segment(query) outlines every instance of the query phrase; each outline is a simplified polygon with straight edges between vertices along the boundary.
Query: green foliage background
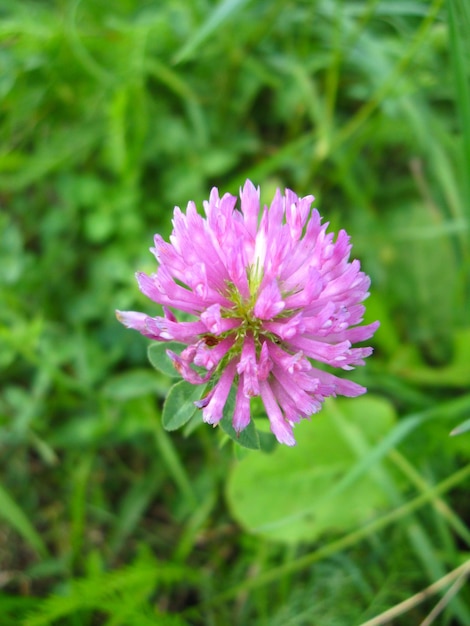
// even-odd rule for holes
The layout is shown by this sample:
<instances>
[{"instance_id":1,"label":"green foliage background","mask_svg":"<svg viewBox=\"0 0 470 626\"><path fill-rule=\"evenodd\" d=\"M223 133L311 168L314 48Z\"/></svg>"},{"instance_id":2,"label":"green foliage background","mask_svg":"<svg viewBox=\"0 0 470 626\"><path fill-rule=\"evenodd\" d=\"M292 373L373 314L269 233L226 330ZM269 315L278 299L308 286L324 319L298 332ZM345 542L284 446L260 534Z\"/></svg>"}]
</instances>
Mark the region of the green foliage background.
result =
<instances>
[{"instance_id":1,"label":"green foliage background","mask_svg":"<svg viewBox=\"0 0 470 626\"><path fill-rule=\"evenodd\" d=\"M468 417L470 405L469 245L470 171L469 7L465 0L403 1L280 0L115 0L0 0L0 623L34 625L260 624L348 626L363 623L469 561L469 435L449 437L450 430ZM121 327L113 316L115 308L159 312L138 291L132 274L154 268L149 250L154 232L169 236L173 206L206 199L212 185L234 194L247 177L260 186L267 202L277 186L315 195L317 208L334 229L346 228L352 237L354 253L373 280L367 320L382 320L368 365L353 375L370 389L370 402L332 403L305 427L298 451L268 450L233 454L222 433L203 426L192 433L164 432L160 415L172 379L151 369L146 357L147 340ZM437 623L470 624L470 603L456 587ZM437 594L393 623L420 623L438 601Z\"/></svg>"}]
</instances>

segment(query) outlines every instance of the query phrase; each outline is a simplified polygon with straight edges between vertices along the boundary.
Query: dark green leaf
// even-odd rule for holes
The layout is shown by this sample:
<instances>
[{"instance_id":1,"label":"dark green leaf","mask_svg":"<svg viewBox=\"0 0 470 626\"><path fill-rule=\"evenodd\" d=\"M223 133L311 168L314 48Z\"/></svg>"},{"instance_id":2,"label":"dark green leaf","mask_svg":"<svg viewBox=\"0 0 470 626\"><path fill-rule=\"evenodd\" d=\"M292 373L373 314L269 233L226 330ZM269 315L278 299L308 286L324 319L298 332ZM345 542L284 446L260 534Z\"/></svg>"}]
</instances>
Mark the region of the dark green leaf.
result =
<instances>
[{"instance_id":1,"label":"dark green leaf","mask_svg":"<svg viewBox=\"0 0 470 626\"><path fill-rule=\"evenodd\" d=\"M253 420L251 420L247 427L239 433L236 432L232 425L232 421L235 403L235 388L232 387L224 409L224 414L222 419L219 423L222 430L233 440L240 445L246 448L256 450L260 449L260 440L255 426Z\"/></svg>"}]
</instances>

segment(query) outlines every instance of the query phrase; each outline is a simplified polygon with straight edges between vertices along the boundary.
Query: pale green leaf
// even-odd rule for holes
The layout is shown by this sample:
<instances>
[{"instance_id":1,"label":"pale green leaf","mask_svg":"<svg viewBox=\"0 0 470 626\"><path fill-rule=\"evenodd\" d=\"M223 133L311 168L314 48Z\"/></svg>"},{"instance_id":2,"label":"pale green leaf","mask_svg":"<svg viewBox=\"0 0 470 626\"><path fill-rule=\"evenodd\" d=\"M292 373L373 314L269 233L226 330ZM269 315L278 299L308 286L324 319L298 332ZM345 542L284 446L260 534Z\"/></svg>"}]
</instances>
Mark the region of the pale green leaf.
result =
<instances>
[{"instance_id":1,"label":"pale green leaf","mask_svg":"<svg viewBox=\"0 0 470 626\"><path fill-rule=\"evenodd\" d=\"M228 481L226 494L231 511L238 522L246 529L272 539L293 543L304 541L313 541L326 532L343 532L366 520L377 510L387 504L387 498L380 485L368 474L362 476L340 493L332 493L335 486L354 466L357 460L353 444L349 439L351 430L358 429L366 441L373 444L385 436L394 424L394 412L392 406L382 399L370 396L351 400L330 401L310 422L305 420L296 426L295 435L298 442L296 447L279 446L270 454L251 454L234 467ZM348 423L347 431L342 429L338 420L333 419L334 412L339 410Z\"/></svg>"}]
</instances>

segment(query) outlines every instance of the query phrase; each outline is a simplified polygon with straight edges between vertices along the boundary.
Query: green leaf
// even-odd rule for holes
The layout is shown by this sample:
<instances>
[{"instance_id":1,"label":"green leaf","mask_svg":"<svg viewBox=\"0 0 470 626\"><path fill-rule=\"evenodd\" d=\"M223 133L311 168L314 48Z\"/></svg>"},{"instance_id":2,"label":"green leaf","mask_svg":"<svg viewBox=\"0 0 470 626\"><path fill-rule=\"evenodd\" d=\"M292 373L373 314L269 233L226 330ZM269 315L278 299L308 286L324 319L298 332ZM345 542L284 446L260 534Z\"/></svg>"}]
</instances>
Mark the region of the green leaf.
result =
<instances>
[{"instance_id":1,"label":"green leaf","mask_svg":"<svg viewBox=\"0 0 470 626\"><path fill-rule=\"evenodd\" d=\"M184 346L185 345L177 342L159 342L157 343L152 343L148 348L147 352L149 361L154 368L166 375L173 378L180 376L174 367L171 360L166 353L167 350L171 350L179 353Z\"/></svg>"},{"instance_id":2,"label":"green leaf","mask_svg":"<svg viewBox=\"0 0 470 626\"><path fill-rule=\"evenodd\" d=\"M363 399L328 401L319 415L313 417L311 422L304 420L296 426L295 433L298 443L294 448L279 446L270 454L251 454L233 468L227 484L226 495L233 516L246 529L272 539L290 543L315 540L324 533L333 531L342 532L361 523L389 501L380 485L372 477L370 472L362 476L340 493L334 493L334 487L355 465L357 458L350 432L358 431L368 443L373 444L383 438L393 425L395 418L393 407L386 401L369 395ZM338 411L347 423L348 429L341 427L342 421L337 419Z\"/></svg>"},{"instance_id":3,"label":"green leaf","mask_svg":"<svg viewBox=\"0 0 470 626\"><path fill-rule=\"evenodd\" d=\"M199 385L194 385L184 380L175 384L170 390L164 403L162 417L162 422L165 430L172 431L178 429L188 422L198 409L193 403L200 399L204 388Z\"/></svg>"},{"instance_id":4,"label":"green leaf","mask_svg":"<svg viewBox=\"0 0 470 626\"><path fill-rule=\"evenodd\" d=\"M234 441L243 447L254 450L258 450L260 447L260 440L253 420L251 420L246 428L239 433L236 432L232 425L232 421L235 403L235 388L232 387L223 412L223 417L219 424L222 430Z\"/></svg>"}]
</instances>

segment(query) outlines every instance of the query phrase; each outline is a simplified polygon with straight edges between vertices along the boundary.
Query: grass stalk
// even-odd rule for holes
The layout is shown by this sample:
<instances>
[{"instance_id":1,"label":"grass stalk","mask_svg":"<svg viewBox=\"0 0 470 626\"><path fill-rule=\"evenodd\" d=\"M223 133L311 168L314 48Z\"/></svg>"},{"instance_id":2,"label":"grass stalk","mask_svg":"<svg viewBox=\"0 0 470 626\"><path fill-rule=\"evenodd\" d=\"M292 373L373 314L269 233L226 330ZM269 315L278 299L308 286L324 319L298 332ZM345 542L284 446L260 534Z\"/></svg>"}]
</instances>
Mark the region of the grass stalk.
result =
<instances>
[{"instance_id":1,"label":"grass stalk","mask_svg":"<svg viewBox=\"0 0 470 626\"><path fill-rule=\"evenodd\" d=\"M203 604L213 605L220 604L235 597L240 593L259 588L265 585L282 579L285 575L300 571L341 551L352 547L364 539L384 529L388 526L405 518L410 514L461 483L470 476L470 464L469 464L434 486L430 487L425 491L410 501L356 530L304 556L263 573L253 579L249 579L216 596Z\"/></svg>"},{"instance_id":2,"label":"grass stalk","mask_svg":"<svg viewBox=\"0 0 470 626\"><path fill-rule=\"evenodd\" d=\"M390 623L394 619L407 612L413 609L420 604L429 599L429 597L439 592L453 582L454 584L449 590L453 590L453 595L455 595L463 584L470 571L470 559L460 566L456 568L423 590L388 610L361 624L360 626L379 626ZM443 606L439 603L426 619L422 622L420 626L429 626L438 614L435 610L437 607L444 608L450 598L446 595L441 599L448 598Z\"/></svg>"},{"instance_id":3,"label":"grass stalk","mask_svg":"<svg viewBox=\"0 0 470 626\"><path fill-rule=\"evenodd\" d=\"M467 43L467 51L465 47L466 42L463 37L463 33L467 34L470 26L469 12L462 0L451 0L447 1L450 42L450 48L455 80L456 98L456 105L459 117L463 141L463 165L462 172L468 173L470 169L470 85L468 75L467 53L470 49ZM467 213L467 219L470 219L470 180L468 175L463 175L463 181L465 198L464 207Z\"/></svg>"}]
</instances>

